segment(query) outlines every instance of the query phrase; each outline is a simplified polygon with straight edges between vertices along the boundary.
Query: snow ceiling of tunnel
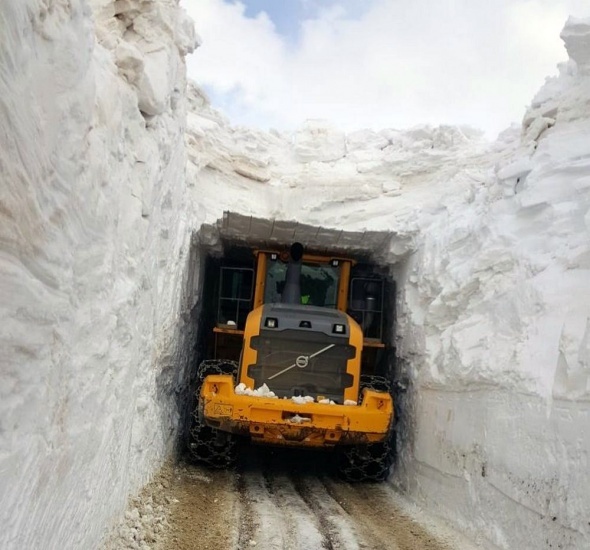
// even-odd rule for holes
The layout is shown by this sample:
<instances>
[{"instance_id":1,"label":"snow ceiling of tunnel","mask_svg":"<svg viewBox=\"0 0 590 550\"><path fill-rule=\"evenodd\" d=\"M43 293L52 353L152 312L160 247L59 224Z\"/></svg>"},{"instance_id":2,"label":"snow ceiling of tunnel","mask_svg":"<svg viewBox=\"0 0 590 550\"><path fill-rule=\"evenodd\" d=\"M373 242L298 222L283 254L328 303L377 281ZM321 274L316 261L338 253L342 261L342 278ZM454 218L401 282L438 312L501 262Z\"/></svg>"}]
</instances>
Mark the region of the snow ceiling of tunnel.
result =
<instances>
[{"instance_id":1,"label":"snow ceiling of tunnel","mask_svg":"<svg viewBox=\"0 0 590 550\"><path fill-rule=\"evenodd\" d=\"M395 238L395 234L387 231L347 231L340 229L317 226L297 222L254 217L234 212L226 211L216 224L204 224L199 231L199 241L203 246L216 247L223 242L251 247L270 248L280 246L288 246L295 242L301 242L307 250L319 253L348 255L355 258L384 262L384 253L388 251L390 242Z\"/></svg>"}]
</instances>

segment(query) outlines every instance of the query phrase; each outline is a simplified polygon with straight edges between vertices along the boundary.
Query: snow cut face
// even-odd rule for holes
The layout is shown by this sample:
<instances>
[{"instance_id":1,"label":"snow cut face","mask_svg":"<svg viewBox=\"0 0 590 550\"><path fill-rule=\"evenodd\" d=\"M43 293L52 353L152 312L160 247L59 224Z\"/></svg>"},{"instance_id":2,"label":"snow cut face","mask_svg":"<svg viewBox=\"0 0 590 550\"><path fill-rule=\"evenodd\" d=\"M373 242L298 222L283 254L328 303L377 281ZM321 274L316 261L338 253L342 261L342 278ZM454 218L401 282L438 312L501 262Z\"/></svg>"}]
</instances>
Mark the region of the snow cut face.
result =
<instances>
[{"instance_id":1,"label":"snow cut face","mask_svg":"<svg viewBox=\"0 0 590 550\"><path fill-rule=\"evenodd\" d=\"M590 18L580 18L570 17L567 22L560 36L564 42L570 59L574 61L581 72L587 73L590 69Z\"/></svg>"},{"instance_id":2,"label":"snow cut face","mask_svg":"<svg viewBox=\"0 0 590 550\"><path fill-rule=\"evenodd\" d=\"M184 138L184 55L191 47L192 26L175 2L137 2L8 0L2 3L2 69L0 73L0 164L2 168L0 247L2 379L0 383L0 496L1 548L97 548L112 518L122 510L129 494L135 492L170 452L177 423L171 364L182 369L186 328L178 326L189 236L179 211L186 200Z\"/></svg>"}]
</instances>

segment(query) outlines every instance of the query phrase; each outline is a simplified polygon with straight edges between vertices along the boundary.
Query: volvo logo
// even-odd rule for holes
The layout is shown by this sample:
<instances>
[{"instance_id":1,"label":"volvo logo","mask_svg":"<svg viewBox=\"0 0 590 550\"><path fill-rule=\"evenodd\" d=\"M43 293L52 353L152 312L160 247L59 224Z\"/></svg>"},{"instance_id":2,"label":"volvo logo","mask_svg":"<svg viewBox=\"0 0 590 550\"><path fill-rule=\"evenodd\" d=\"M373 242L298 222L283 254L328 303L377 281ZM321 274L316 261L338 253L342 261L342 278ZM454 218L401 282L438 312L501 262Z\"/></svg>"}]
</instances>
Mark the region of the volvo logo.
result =
<instances>
[{"instance_id":1,"label":"volvo logo","mask_svg":"<svg viewBox=\"0 0 590 550\"><path fill-rule=\"evenodd\" d=\"M299 356L298 356L295 363L297 367L302 368L304 368L308 366L309 358L308 356L303 355Z\"/></svg>"}]
</instances>

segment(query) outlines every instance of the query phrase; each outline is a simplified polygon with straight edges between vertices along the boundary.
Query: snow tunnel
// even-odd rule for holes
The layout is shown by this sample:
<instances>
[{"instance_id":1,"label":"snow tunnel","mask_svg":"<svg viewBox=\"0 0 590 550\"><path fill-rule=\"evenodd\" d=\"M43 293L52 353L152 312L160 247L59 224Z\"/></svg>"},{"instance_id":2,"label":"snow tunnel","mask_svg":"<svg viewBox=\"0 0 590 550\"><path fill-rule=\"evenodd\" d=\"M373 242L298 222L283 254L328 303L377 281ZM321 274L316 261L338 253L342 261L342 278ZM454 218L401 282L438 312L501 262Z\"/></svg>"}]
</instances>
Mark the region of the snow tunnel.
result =
<instances>
[{"instance_id":1,"label":"snow tunnel","mask_svg":"<svg viewBox=\"0 0 590 550\"><path fill-rule=\"evenodd\" d=\"M303 243L306 253L349 258L355 262L351 270L347 312L367 330L362 360L375 365L379 373L391 380L399 380L405 377L404 362L397 353L399 338L396 328L397 291L400 277L404 277L408 248L403 246L404 253L400 254L396 245L397 235L390 231L356 231L311 225L296 221L254 217L234 212L225 212L216 222L202 225L193 235L189 265L187 298L190 312L185 355L188 361L178 380L178 406L180 414L179 451L185 451L191 413L195 406L195 374L197 366L205 359L237 359L242 345L242 326L252 306L255 259L254 250L287 251L293 242ZM374 291L376 297L369 305L356 299L368 283ZM238 291L225 283L231 275L238 276L247 289ZM236 331L221 333L215 327L228 324ZM227 286L228 290L219 292L220 287Z\"/></svg>"}]
</instances>

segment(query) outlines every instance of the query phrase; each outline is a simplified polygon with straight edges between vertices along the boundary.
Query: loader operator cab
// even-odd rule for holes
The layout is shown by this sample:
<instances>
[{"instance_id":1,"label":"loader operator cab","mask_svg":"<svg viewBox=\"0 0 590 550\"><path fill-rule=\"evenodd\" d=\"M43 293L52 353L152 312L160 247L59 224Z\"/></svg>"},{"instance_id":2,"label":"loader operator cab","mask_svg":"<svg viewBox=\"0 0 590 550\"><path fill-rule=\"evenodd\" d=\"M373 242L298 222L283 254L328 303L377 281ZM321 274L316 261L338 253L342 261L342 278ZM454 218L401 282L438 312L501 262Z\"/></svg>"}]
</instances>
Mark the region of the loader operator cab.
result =
<instances>
[{"instance_id":1,"label":"loader operator cab","mask_svg":"<svg viewBox=\"0 0 590 550\"><path fill-rule=\"evenodd\" d=\"M338 284L340 275L338 267L331 265L326 261L322 263L313 263L304 261L301 267L300 284L301 291L300 296L300 304L311 305L336 309L337 304ZM268 261L265 279L265 286L264 303L283 303L283 294L285 286L288 264L277 259Z\"/></svg>"},{"instance_id":2,"label":"loader operator cab","mask_svg":"<svg viewBox=\"0 0 590 550\"><path fill-rule=\"evenodd\" d=\"M363 371L371 372L379 354L385 347L383 340L385 280L370 267L357 266L356 261L350 258L309 253L298 242L284 250L257 250L253 252L253 262L237 264L222 264L218 271L217 308L215 319L213 347L207 354L217 359L239 360L247 317L257 307L281 304L317 308L316 317L327 310L348 315L361 326L363 337Z\"/></svg>"},{"instance_id":3,"label":"loader operator cab","mask_svg":"<svg viewBox=\"0 0 590 550\"><path fill-rule=\"evenodd\" d=\"M341 261L349 264L349 260L330 260L322 257L305 256L301 243L293 243L288 255L258 252L259 276L255 307L248 317L240 361L239 380L248 386L257 388L266 383L278 397L319 397L341 403L358 393L358 380L362 342L360 327L342 311L337 311ZM263 295L263 304L256 305Z\"/></svg>"}]
</instances>

